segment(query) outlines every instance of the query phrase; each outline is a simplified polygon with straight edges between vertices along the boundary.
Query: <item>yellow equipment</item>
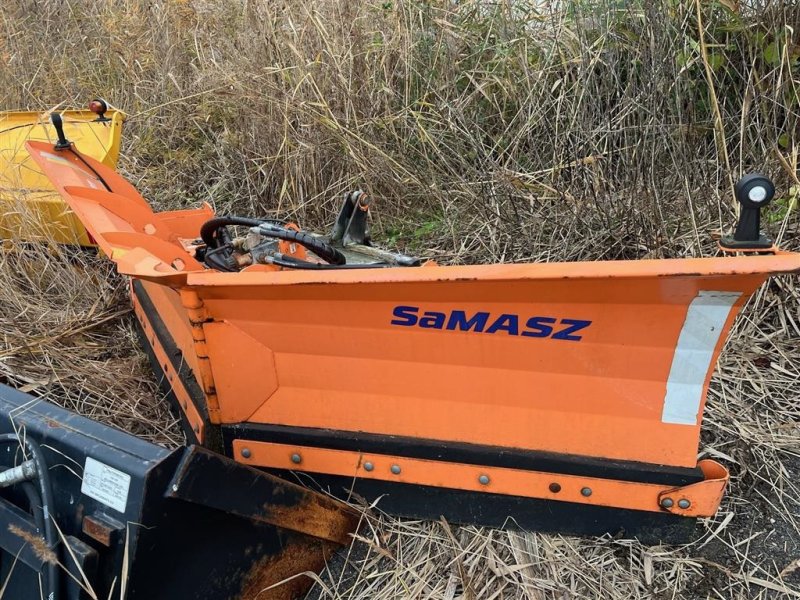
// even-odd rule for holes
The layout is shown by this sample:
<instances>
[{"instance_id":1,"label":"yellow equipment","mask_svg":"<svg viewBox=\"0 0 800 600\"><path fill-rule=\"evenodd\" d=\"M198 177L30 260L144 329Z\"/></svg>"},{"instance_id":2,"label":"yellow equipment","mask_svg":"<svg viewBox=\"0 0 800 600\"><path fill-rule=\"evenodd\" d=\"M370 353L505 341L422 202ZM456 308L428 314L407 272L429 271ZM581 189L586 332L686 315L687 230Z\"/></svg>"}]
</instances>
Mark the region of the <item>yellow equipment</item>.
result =
<instances>
[{"instance_id":1,"label":"yellow equipment","mask_svg":"<svg viewBox=\"0 0 800 600\"><path fill-rule=\"evenodd\" d=\"M32 241L50 240L58 243L91 246L96 245L80 221L63 201L50 182L30 156L25 148L25 143L32 140L56 142L56 134L49 117L52 111L44 112L7 111L0 113L0 238L14 238ZM108 107L105 101L98 99L91 102L86 110L68 110L61 113L64 129L80 152L97 160L114 169L119 156L124 113Z\"/></svg>"}]
</instances>

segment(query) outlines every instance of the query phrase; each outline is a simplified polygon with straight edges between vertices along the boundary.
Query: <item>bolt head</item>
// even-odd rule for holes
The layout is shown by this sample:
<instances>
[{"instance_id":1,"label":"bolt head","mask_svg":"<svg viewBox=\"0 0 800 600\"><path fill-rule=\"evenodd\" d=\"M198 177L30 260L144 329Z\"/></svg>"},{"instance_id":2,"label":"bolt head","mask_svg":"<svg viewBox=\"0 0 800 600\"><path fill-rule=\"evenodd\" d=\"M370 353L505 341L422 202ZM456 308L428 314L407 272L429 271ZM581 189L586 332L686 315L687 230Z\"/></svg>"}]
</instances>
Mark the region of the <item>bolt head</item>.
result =
<instances>
[{"instance_id":1,"label":"bolt head","mask_svg":"<svg viewBox=\"0 0 800 600\"><path fill-rule=\"evenodd\" d=\"M363 466L366 471L370 472L374 470L374 465L372 462L366 461Z\"/></svg>"},{"instance_id":2,"label":"bolt head","mask_svg":"<svg viewBox=\"0 0 800 600\"><path fill-rule=\"evenodd\" d=\"M682 499L678 501L678 504L679 508L683 509L687 509L691 506L691 502L686 499Z\"/></svg>"},{"instance_id":3,"label":"bolt head","mask_svg":"<svg viewBox=\"0 0 800 600\"><path fill-rule=\"evenodd\" d=\"M592 495L592 489L588 487L585 487L581 489L581 493L583 497L588 497Z\"/></svg>"},{"instance_id":4,"label":"bolt head","mask_svg":"<svg viewBox=\"0 0 800 600\"><path fill-rule=\"evenodd\" d=\"M661 506L664 508L668 509L672 507L674 503L672 499L670 498L663 498L661 502Z\"/></svg>"},{"instance_id":5,"label":"bolt head","mask_svg":"<svg viewBox=\"0 0 800 600\"><path fill-rule=\"evenodd\" d=\"M401 473L401 469L400 466L395 464L396 465L392 465L390 470L393 474L397 475Z\"/></svg>"},{"instance_id":6,"label":"bolt head","mask_svg":"<svg viewBox=\"0 0 800 600\"><path fill-rule=\"evenodd\" d=\"M483 474L479 476L478 480L480 484L484 485L488 485L490 481L490 479L488 475Z\"/></svg>"},{"instance_id":7,"label":"bolt head","mask_svg":"<svg viewBox=\"0 0 800 600\"><path fill-rule=\"evenodd\" d=\"M302 460L301 455L297 453L293 453L291 456L291 461L295 464L300 464Z\"/></svg>"},{"instance_id":8,"label":"bolt head","mask_svg":"<svg viewBox=\"0 0 800 600\"><path fill-rule=\"evenodd\" d=\"M250 458L251 454L251 451L247 448L243 448L241 451L241 453L242 457L246 458Z\"/></svg>"},{"instance_id":9,"label":"bolt head","mask_svg":"<svg viewBox=\"0 0 800 600\"><path fill-rule=\"evenodd\" d=\"M559 493L561 490L561 486L558 482L554 482L550 484L548 488L551 493Z\"/></svg>"}]
</instances>

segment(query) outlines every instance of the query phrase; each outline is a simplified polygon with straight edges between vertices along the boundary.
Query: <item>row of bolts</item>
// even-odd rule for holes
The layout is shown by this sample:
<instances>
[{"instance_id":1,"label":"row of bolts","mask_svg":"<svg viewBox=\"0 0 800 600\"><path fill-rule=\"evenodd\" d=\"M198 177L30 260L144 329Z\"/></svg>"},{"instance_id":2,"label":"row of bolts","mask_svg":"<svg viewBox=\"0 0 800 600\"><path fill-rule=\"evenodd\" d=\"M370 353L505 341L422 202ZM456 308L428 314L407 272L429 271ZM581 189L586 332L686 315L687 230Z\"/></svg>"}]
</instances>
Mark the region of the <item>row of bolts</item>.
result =
<instances>
[{"instance_id":1,"label":"row of bolts","mask_svg":"<svg viewBox=\"0 0 800 600\"><path fill-rule=\"evenodd\" d=\"M691 506L691 502L687 499L681 499L677 502L680 509L687 509ZM668 509L674 505L674 501L670 498L664 498L661 502L662 507ZM478 478L479 483L483 485L488 485L490 481L489 475L481 474ZM291 461L295 464L300 464L302 460L301 454L296 453L291 454ZM553 493L557 493L561 490L561 486L557 483L550 483L549 490ZM583 497L590 497L593 493L591 488L584 487L580 490ZM390 471L395 475L401 474L401 466L394 464L390 467ZM374 470L374 464L368 461L363 464L365 471L370 472ZM252 455L249 449L245 448L240 452L244 458L248 458Z\"/></svg>"}]
</instances>

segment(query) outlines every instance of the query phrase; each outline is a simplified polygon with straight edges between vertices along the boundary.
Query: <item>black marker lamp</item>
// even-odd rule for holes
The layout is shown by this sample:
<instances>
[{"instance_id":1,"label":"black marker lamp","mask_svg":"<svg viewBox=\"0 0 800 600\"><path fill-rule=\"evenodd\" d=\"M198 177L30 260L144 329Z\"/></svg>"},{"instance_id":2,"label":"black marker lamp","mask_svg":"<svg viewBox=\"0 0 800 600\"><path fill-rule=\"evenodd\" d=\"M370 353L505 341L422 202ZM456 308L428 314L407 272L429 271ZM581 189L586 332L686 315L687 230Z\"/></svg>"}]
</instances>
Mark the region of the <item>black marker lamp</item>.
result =
<instances>
[{"instance_id":1,"label":"black marker lamp","mask_svg":"<svg viewBox=\"0 0 800 600\"><path fill-rule=\"evenodd\" d=\"M742 250L763 250L772 248L774 242L760 232L761 209L767 206L774 196L775 188L771 180L765 176L758 173L752 173L744 176L736 183L734 188L736 199L742 205L738 223L732 236L724 236L720 243L723 249L735 251Z\"/></svg>"}]
</instances>

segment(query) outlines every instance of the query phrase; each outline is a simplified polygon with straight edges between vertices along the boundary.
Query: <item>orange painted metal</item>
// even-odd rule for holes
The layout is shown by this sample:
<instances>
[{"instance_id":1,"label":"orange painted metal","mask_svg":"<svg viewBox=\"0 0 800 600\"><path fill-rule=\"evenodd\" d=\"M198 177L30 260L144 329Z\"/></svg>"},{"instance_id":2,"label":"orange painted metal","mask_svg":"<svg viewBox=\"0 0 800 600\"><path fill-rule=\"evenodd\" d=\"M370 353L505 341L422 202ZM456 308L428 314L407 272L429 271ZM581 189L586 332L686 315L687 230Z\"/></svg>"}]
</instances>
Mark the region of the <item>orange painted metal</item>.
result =
<instances>
[{"instance_id":1,"label":"orange painted metal","mask_svg":"<svg viewBox=\"0 0 800 600\"><path fill-rule=\"evenodd\" d=\"M227 423L245 422L279 389L274 357L270 349L241 329L222 321L213 321L204 324L208 354L208 361L212 371L216 395L219 397L239 399L234 403L226 403L223 417Z\"/></svg>"},{"instance_id":2,"label":"orange painted metal","mask_svg":"<svg viewBox=\"0 0 800 600\"><path fill-rule=\"evenodd\" d=\"M679 512L687 516L711 516L715 513L728 481L728 472L715 461L705 460L699 464L707 478L699 483L676 488L662 485L515 469L494 467L367 453L307 447L247 440L233 440L234 460L253 466L339 475L346 477L369 479L516 496L654 512ZM675 499L669 509L662 507L663 498ZM679 500L689 501L689 508L678 509ZM300 462L291 459L294 455Z\"/></svg>"},{"instance_id":3,"label":"orange painted metal","mask_svg":"<svg viewBox=\"0 0 800 600\"><path fill-rule=\"evenodd\" d=\"M178 403L185 415L190 427L191 427L198 442L202 444L205 439L205 424L199 411L186 388L179 374L175 369L170 359L157 336L151 323L139 302L132 296L134 312L141 325L144 333L155 357L161 367L163 374L176 397Z\"/></svg>"},{"instance_id":4,"label":"orange painted metal","mask_svg":"<svg viewBox=\"0 0 800 600\"><path fill-rule=\"evenodd\" d=\"M47 144L28 143L29 151L120 272L146 282L147 290L169 290L153 296L158 310L180 311L170 295L177 294L191 326L192 346L179 342L206 393L213 423L246 423L327 429L490 446L689 468L695 467L700 428L708 383L730 327L747 298L772 274L800 272L800 255L778 251L772 254L662 260L305 271L259 266L230 274L207 269L193 258L191 242L210 209L155 214L136 190L99 162L86 158L89 168L72 154L58 154ZM716 483L701 482L703 514L708 514L723 489ZM462 327L457 317L486 315L483 327ZM576 322L584 324L577 336L555 335ZM175 327L185 341L185 323ZM708 475L711 482L725 478Z\"/></svg>"},{"instance_id":5,"label":"orange painted metal","mask_svg":"<svg viewBox=\"0 0 800 600\"><path fill-rule=\"evenodd\" d=\"M762 273L722 273L728 259L669 261L650 265L599 263L578 267L595 272L570 276L573 265L516 265L492 267L447 267L412 270L389 269L374 273L204 273L190 274L187 284L198 291L213 318L258 340L274 361L279 387L251 418L251 422L362 431L684 466L694 466L701 419L688 426L662 422L666 382L689 303L703 290L741 292L724 324L704 381L706 386L725 336L739 309L770 272L798 268L797 256L745 257L741 268L763 269ZM393 307L400 304L446 313L454 310L577 318L593 321L580 342L421 328L401 328L391 325ZM630 275L638 269L683 267L684 273ZM222 422L227 422L226 407L236 399L219 394Z\"/></svg>"},{"instance_id":6,"label":"orange painted metal","mask_svg":"<svg viewBox=\"0 0 800 600\"><path fill-rule=\"evenodd\" d=\"M206 323L210 321L202 300L195 291L188 288L181 288L180 293L181 301L191 326L193 349L196 359L195 376L200 384L204 394L210 421L214 423L220 423L220 410L213 373L211 367L206 339Z\"/></svg>"},{"instance_id":7,"label":"orange painted metal","mask_svg":"<svg viewBox=\"0 0 800 600\"><path fill-rule=\"evenodd\" d=\"M180 294L174 289L149 282L141 282L148 296L158 308L158 315L175 343L176 347L180 350L182 359L195 377L198 386L203 387L202 381L199 377L199 360L194 349L193 326L182 303Z\"/></svg>"},{"instance_id":8,"label":"orange painted metal","mask_svg":"<svg viewBox=\"0 0 800 600\"><path fill-rule=\"evenodd\" d=\"M720 464L711 460L702 460L698 464L704 475L704 480L696 483L662 492L659 495L659 505L663 505L666 499L671 500L670 512L684 516L691 517L713 516L721 502L729 476L728 471ZM689 505L684 507L681 503L689 500Z\"/></svg>"}]
</instances>

